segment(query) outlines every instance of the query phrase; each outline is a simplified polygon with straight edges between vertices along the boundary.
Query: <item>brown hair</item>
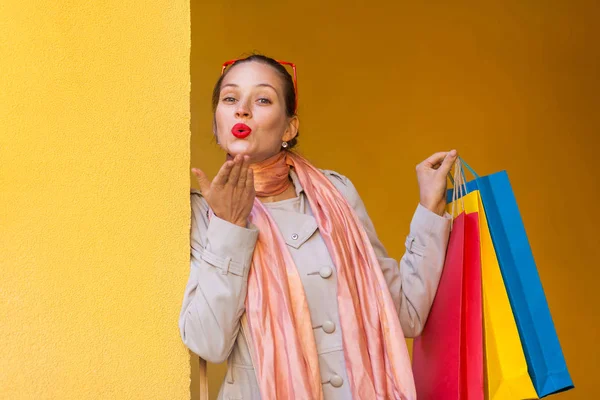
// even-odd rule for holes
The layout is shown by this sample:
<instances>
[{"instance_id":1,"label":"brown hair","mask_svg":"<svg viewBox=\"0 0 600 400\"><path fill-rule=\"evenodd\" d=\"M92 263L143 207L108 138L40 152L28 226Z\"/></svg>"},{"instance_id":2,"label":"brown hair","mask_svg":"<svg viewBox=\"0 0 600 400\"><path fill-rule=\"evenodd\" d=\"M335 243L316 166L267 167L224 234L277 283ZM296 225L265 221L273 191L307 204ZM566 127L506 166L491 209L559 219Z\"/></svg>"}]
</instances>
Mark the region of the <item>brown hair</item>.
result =
<instances>
[{"instance_id":1,"label":"brown hair","mask_svg":"<svg viewBox=\"0 0 600 400\"><path fill-rule=\"evenodd\" d=\"M284 94L285 108L287 117L291 117L295 116L296 94L292 77L283 65L279 63L274 59L260 54L254 54L252 55L238 60L229 67L218 79L214 87L212 95L212 104L213 116L216 112L216 109L219 102L222 81L232 67L239 64L247 62L259 62L273 67L279 74L283 80L284 86ZM296 137L289 141L287 149L288 151L296 145L299 134L298 131Z\"/></svg>"}]
</instances>

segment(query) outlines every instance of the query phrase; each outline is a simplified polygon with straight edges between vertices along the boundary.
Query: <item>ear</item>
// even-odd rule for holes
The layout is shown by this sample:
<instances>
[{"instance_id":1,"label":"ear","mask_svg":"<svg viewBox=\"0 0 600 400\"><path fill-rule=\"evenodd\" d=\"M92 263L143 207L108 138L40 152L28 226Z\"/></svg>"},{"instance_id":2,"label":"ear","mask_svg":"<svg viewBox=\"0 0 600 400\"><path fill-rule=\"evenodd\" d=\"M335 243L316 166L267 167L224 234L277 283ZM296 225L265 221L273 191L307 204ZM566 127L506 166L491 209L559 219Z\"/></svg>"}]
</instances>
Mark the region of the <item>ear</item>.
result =
<instances>
[{"instance_id":1,"label":"ear","mask_svg":"<svg viewBox=\"0 0 600 400\"><path fill-rule=\"evenodd\" d=\"M286 129L282 138L283 141L289 141L295 138L297 135L299 127L299 120L297 116L292 116L294 117L291 117L288 123L288 127Z\"/></svg>"}]
</instances>

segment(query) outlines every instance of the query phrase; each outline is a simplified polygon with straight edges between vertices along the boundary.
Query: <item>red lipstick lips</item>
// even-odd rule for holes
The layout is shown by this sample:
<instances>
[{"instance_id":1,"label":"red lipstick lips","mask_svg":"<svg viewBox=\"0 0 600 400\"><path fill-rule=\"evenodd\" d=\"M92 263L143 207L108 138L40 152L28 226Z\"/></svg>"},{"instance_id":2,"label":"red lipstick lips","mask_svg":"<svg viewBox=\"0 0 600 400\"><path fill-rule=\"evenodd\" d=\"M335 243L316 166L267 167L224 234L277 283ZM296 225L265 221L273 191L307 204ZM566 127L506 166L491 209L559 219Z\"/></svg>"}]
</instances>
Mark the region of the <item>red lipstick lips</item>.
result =
<instances>
[{"instance_id":1,"label":"red lipstick lips","mask_svg":"<svg viewBox=\"0 0 600 400\"><path fill-rule=\"evenodd\" d=\"M252 130L251 128L246 125L242 123L235 124L231 131L234 136L241 139L245 138L251 134Z\"/></svg>"}]
</instances>

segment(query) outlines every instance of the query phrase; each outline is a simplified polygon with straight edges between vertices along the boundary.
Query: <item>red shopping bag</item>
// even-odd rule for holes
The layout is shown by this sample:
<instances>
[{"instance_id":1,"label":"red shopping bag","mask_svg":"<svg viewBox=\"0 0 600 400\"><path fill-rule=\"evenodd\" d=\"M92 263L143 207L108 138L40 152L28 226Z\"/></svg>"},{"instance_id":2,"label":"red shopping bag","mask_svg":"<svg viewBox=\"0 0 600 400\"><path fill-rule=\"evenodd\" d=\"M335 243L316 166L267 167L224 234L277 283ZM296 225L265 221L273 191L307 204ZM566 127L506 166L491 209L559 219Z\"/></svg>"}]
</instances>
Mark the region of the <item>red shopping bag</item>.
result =
<instances>
[{"instance_id":1,"label":"red shopping bag","mask_svg":"<svg viewBox=\"0 0 600 400\"><path fill-rule=\"evenodd\" d=\"M481 262L478 219L478 213L467 214L463 212L454 220L447 251L444 267L433 305L421 335L413 341L413 370L418 400L484 400L483 369L483 332L481 278Z\"/></svg>"}]
</instances>

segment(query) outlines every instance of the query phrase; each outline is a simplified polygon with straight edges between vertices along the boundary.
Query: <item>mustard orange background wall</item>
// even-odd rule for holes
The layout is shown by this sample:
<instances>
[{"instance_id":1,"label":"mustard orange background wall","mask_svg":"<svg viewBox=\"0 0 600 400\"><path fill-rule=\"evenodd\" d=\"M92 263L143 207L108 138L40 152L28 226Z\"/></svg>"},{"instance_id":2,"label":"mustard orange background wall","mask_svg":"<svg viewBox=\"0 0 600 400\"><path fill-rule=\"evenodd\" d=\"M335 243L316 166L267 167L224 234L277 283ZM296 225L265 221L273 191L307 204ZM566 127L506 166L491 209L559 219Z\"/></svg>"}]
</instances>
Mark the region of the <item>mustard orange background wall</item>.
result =
<instances>
[{"instance_id":1,"label":"mustard orange background wall","mask_svg":"<svg viewBox=\"0 0 600 400\"><path fill-rule=\"evenodd\" d=\"M140 2L106 1L26 1L1 0L0 10L0 398L8 400L31 399L146 399L190 399L190 354L180 340L177 320L189 267L189 153L190 133L189 91L190 14L188 1L150 0Z\"/></svg>"},{"instance_id":2,"label":"mustard orange background wall","mask_svg":"<svg viewBox=\"0 0 600 400\"><path fill-rule=\"evenodd\" d=\"M598 283L600 262L598 136L600 124L599 2L533 1L476 2L340 1L248 1L207 2L192 1L192 164L214 175L224 158L212 140L210 101L212 87L220 72L221 62L257 51L298 64L301 129L299 150L319 167L337 170L351 178L362 195L379 234L391 254L398 258L404 253L403 243L418 197L414 166L433 152L455 148L482 175L506 169L512 181L563 349L577 389L554 397L558 399L600 399L598 356ZM212 396L216 396L224 366L209 366Z\"/></svg>"}]
</instances>

